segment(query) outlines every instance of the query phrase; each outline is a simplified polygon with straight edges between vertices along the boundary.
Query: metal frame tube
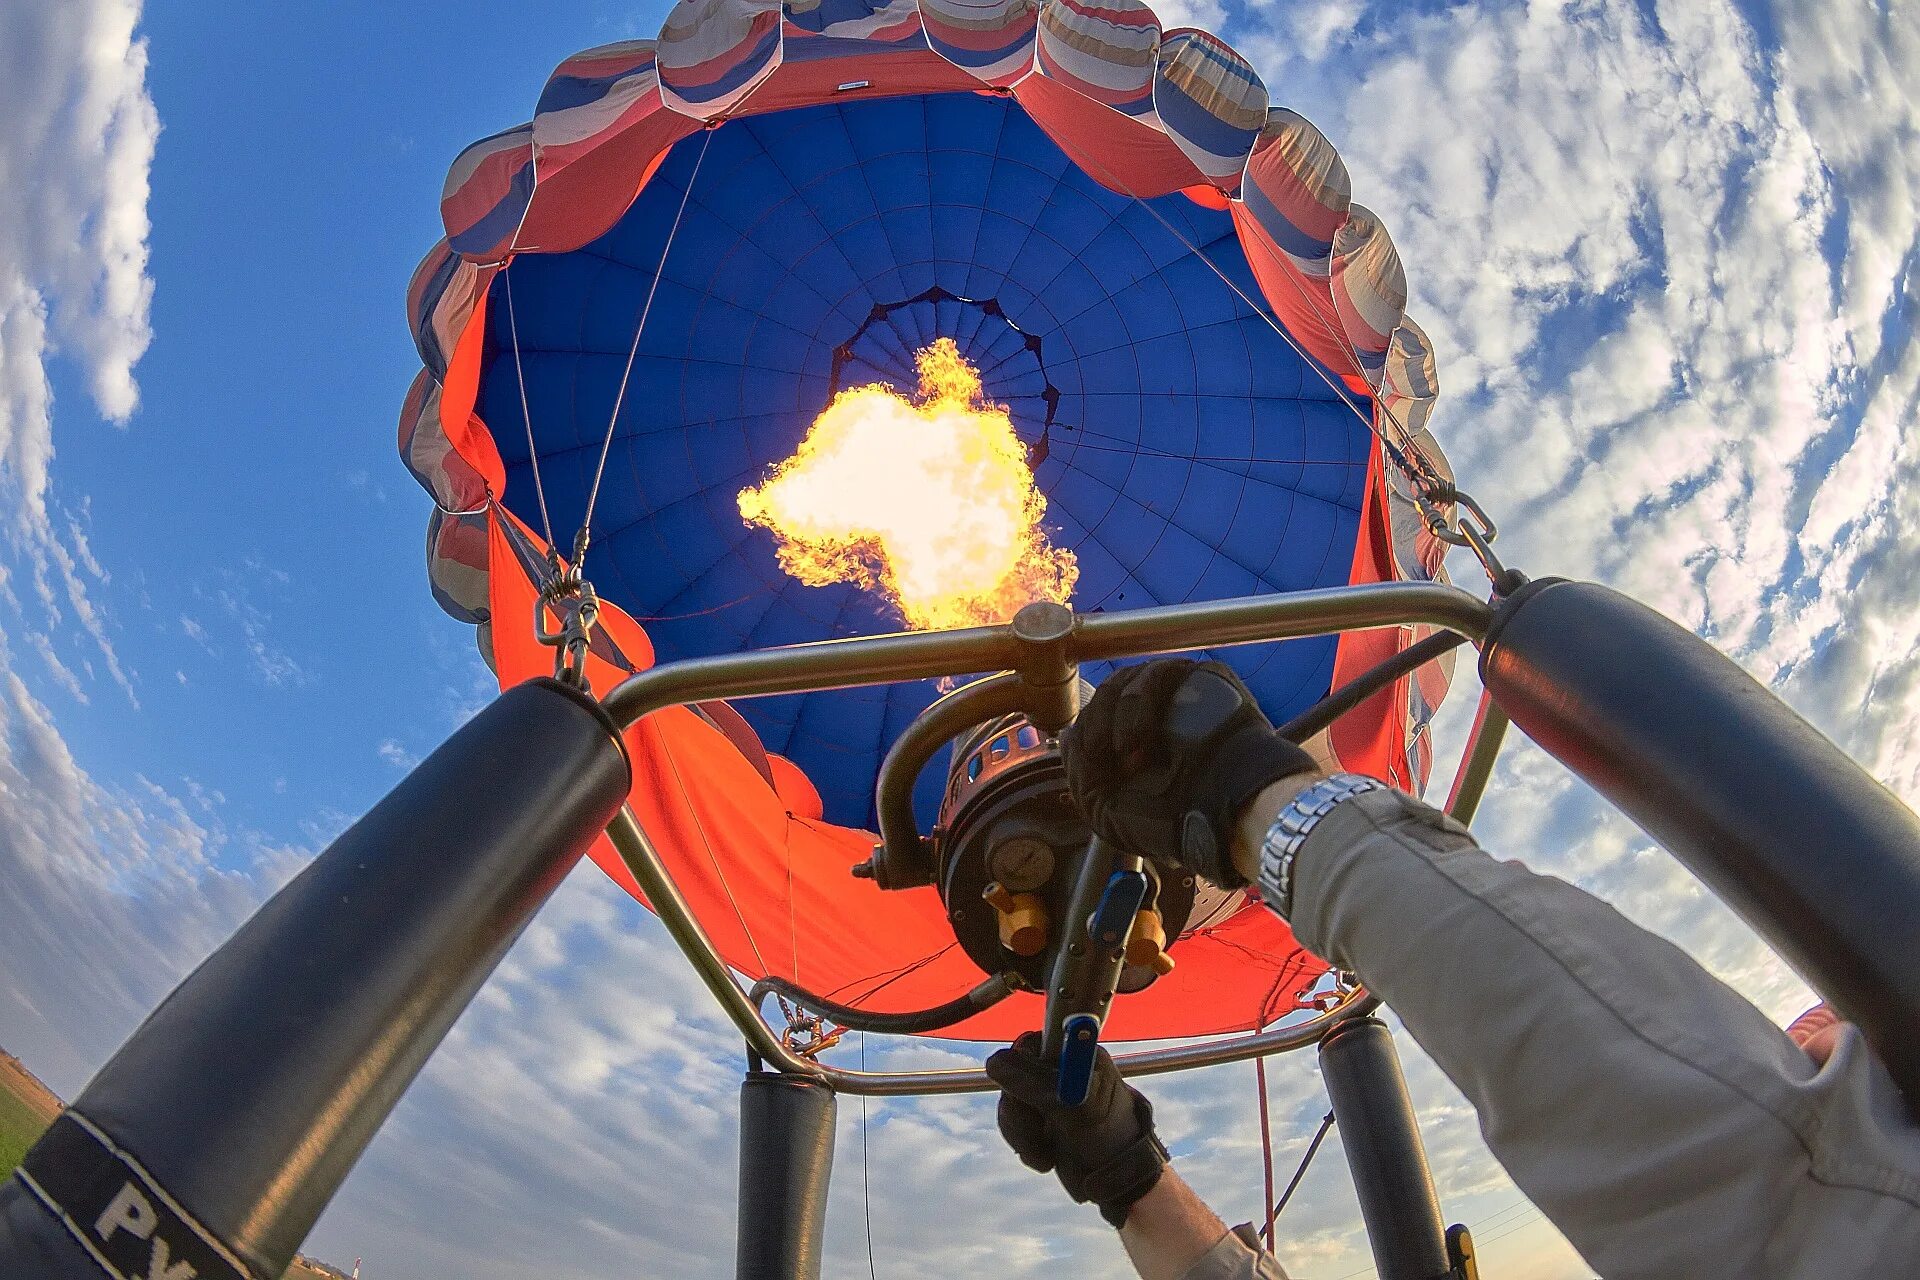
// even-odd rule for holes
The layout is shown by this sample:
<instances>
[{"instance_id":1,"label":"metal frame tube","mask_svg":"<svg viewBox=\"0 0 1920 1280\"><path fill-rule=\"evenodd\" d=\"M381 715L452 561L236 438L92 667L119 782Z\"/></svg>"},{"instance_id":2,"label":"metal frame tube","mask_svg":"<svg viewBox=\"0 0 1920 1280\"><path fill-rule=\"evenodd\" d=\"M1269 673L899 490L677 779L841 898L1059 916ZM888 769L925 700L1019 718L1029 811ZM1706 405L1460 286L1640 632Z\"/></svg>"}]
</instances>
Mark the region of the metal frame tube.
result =
<instances>
[{"instance_id":1,"label":"metal frame tube","mask_svg":"<svg viewBox=\"0 0 1920 1280\"><path fill-rule=\"evenodd\" d=\"M1080 616L1064 647L1066 659L1076 663L1223 647L1363 629L1420 624L1442 627L1480 642L1493 618L1490 605L1457 587L1427 583L1382 583ZM659 710L698 701L817 691L1015 669L1025 650L1010 625L837 640L680 661L639 672L608 693L602 704L622 729ZM624 808L607 830L611 841L663 923L753 1052L779 1071L823 1078L841 1092L875 1097L984 1092L994 1087L980 1068L875 1073L829 1067L791 1053L757 1012L665 869L657 851L629 809ZM1123 1076L1146 1076L1263 1057L1317 1043L1332 1026L1378 1003L1357 987L1335 1007L1293 1026L1115 1057ZM1485 722L1476 731L1463 769L1490 768L1501 734Z\"/></svg>"},{"instance_id":2,"label":"metal frame tube","mask_svg":"<svg viewBox=\"0 0 1920 1280\"><path fill-rule=\"evenodd\" d=\"M1510 722L1506 714L1492 699L1490 694L1483 690L1476 717L1447 801L1446 813L1464 825L1470 825L1483 798Z\"/></svg>"},{"instance_id":3,"label":"metal frame tube","mask_svg":"<svg viewBox=\"0 0 1920 1280\"><path fill-rule=\"evenodd\" d=\"M912 788L925 766L947 742L977 724L1029 708L1035 696L1030 686L1018 675L1005 673L963 686L937 700L902 732L884 757L876 781L881 855L876 872L883 888L901 887L903 874L917 869L922 838L913 813Z\"/></svg>"},{"instance_id":4,"label":"metal frame tube","mask_svg":"<svg viewBox=\"0 0 1920 1280\"><path fill-rule=\"evenodd\" d=\"M699 701L808 692L1011 669L1022 659L1022 644L1006 625L828 641L685 660L653 667L622 682L602 700L607 711L622 729L663 708ZM1075 663L1178 652L1389 626L1423 624L1455 630L1478 642L1492 621L1488 604L1456 587L1425 583L1384 583L1080 616L1066 652Z\"/></svg>"}]
</instances>

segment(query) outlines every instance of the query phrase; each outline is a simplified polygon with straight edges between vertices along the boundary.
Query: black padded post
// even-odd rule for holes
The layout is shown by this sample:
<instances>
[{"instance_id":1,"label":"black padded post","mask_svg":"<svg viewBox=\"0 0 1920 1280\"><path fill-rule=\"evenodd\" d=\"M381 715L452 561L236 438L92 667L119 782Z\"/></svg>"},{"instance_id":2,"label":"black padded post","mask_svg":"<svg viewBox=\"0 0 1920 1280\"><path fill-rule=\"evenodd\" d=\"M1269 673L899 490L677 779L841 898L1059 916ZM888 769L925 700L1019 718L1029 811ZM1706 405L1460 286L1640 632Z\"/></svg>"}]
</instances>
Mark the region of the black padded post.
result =
<instances>
[{"instance_id":1,"label":"black padded post","mask_svg":"<svg viewBox=\"0 0 1920 1280\"><path fill-rule=\"evenodd\" d=\"M0 1187L0 1275L95 1280L104 1275L275 1280L393 1105L522 928L617 811L631 782L615 727L592 700L550 680L513 688L466 725L261 909L157 1008L25 1158L20 1177Z\"/></svg>"},{"instance_id":2,"label":"black padded post","mask_svg":"<svg viewBox=\"0 0 1920 1280\"><path fill-rule=\"evenodd\" d=\"M751 1070L743 1081L740 1098L740 1182L736 1280L820 1280L827 1199L835 1139L836 1097L829 1086L813 1078Z\"/></svg>"},{"instance_id":3,"label":"black padded post","mask_svg":"<svg viewBox=\"0 0 1920 1280\"><path fill-rule=\"evenodd\" d=\"M1847 1018L1858 1024L1913 1105L1920 1096L1920 887L1920 822L1911 810L1757 681L1692 633L1617 592L1592 584L1544 581L1523 589L1503 611L1482 650L1484 684L1517 726L1636 820L1726 901Z\"/></svg>"},{"instance_id":4,"label":"black padded post","mask_svg":"<svg viewBox=\"0 0 1920 1280\"><path fill-rule=\"evenodd\" d=\"M1377 1018L1348 1019L1336 1025L1319 1043L1320 1063L1380 1280L1439 1280L1450 1273L1446 1229L1395 1047L1387 1026Z\"/></svg>"}]
</instances>

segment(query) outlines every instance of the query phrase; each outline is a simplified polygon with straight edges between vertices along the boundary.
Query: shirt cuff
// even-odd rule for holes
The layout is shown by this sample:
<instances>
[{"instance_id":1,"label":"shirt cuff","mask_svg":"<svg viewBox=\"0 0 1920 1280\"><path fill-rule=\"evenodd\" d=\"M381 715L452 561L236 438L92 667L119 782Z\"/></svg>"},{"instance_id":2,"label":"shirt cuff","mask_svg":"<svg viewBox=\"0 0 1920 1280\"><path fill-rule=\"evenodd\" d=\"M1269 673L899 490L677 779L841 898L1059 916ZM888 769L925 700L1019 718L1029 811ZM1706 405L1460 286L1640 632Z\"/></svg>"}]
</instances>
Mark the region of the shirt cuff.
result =
<instances>
[{"instance_id":1,"label":"shirt cuff","mask_svg":"<svg viewBox=\"0 0 1920 1280\"><path fill-rule=\"evenodd\" d=\"M1229 1231L1199 1260L1182 1276L1180 1280L1287 1280L1286 1276L1272 1257L1259 1248L1259 1236L1251 1224L1242 1224Z\"/></svg>"}]
</instances>

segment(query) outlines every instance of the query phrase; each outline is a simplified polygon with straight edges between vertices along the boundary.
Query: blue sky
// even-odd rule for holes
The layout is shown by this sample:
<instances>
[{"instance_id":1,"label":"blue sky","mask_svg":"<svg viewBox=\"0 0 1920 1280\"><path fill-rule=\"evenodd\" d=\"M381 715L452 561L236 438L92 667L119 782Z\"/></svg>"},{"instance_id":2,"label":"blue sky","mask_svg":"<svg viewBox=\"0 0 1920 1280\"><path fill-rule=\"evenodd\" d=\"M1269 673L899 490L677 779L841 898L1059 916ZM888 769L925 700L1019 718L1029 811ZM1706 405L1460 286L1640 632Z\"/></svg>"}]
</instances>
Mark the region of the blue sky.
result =
<instances>
[{"instance_id":1,"label":"blue sky","mask_svg":"<svg viewBox=\"0 0 1920 1280\"><path fill-rule=\"evenodd\" d=\"M138 369L143 404L125 431L86 421L84 385L70 368L54 365L62 422L57 499L84 493L94 501L93 546L115 577L102 602L129 590L126 637L148 733L125 734L126 698L102 698L62 723L77 748L109 775L156 771L150 742L167 741L169 775L218 778L235 811L267 829L292 831L321 811L357 812L393 775L367 748L369 732L416 750L437 741L467 699L465 641L422 593L423 507L392 452L393 419L417 363L403 321L405 278L438 234L437 198L448 156L496 123L522 117L546 70L575 46L617 36L602 5L562 6L531 29L513 5L461 6L457 17L394 6L332 6L303 23L237 6L177 6L147 14L141 29L152 53L148 84L162 124L150 199L154 342ZM209 697L231 696L245 688L234 715L207 716ZM204 644L182 629L183 617L204 629Z\"/></svg>"},{"instance_id":2,"label":"blue sky","mask_svg":"<svg viewBox=\"0 0 1920 1280\"><path fill-rule=\"evenodd\" d=\"M0 1042L70 1095L175 979L488 694L470 639L427 596L421 552L426 502L393 456L394 422L417 361L402 319L406 277L434 238L444 166L467 141L525 119L550 67L577 48L654 32L664 6L607 3L156 7L125 0L26 0L0 22L0 841ZM1613 582L1696 626L1753 667L1905 796L1920 794L1920 556L1913 285L1920 248L1920 23L1909 5L1743 6L1719 0L1433 5L1187 1L1161 11L1223 31L1343 149L1360 197L1392 227L1442 363L1438 433L1465 483L1498 513L1518 564ZM368 1257L368 1276L623 1275L637 1252L661 1260L648 1272L722 1276L730 1272L734 1044L657 930L586 869L569 883L458 1028L315 1233L321 1257ZM1117 1271L1112 1241L1005 1157L978 1100L876 1104L869 1117L879 1275L939 1274L972 1260L995 1274L1036 1274L1069 1256ZM1507 762L1486 814L1489 843L1585 883L1684 944L1776 1015L1806 999L1796 980L1663 855L1524 748ZM1485 1156L1460 1101L1414 1053L1410 1068L1450 1212L1482 1223L1490 1257L1547 1277L1585 1274ZM1253 1212L1257 1171L1248 1073L1223 1071L1155 1089L1175 1150L1230 1217ZM1315 1280L1365 1273L1354 1213L1330 1151L1291 1210L1290 1268ZM856 1106L846 1105L830 1238L835 1275L863 1268ZM1275 1083L1286 1164L1323 1106L1308 1063L1279 1063ZM1457 744L1464 689L1441 736ZM965 1227L992 1221L991 1249Z\"/></svg>"}]
</instances>

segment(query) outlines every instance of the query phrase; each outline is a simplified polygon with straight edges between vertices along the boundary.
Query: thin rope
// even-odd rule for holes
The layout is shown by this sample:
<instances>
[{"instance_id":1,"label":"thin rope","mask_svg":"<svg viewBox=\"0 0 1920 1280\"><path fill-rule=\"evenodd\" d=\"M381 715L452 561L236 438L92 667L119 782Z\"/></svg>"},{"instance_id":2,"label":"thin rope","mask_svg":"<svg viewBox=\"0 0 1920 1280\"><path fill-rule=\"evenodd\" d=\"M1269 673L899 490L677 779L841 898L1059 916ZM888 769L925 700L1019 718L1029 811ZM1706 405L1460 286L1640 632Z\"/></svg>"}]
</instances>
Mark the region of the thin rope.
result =
<instances>
[{"instance_id":1,"label":"thin rope","mask_svg":"<svg viewBox=\"0 0 1920 1280\"><path fill-rule=\"evenodd\" d=\"M1133 192L1102 164L1094 160L1095 166L1101 169L1116 190L1126 191L1131 201L1144 210L1235 293L1250 310L1273 330L1316 374L1335 395L1370 431L1374 431L1374 422L1350 399L1346 388L1335 381L1327 371L1302 348L1280 322L1269 314L1264 304L1254 299L1223 271L1201 248L1196 245L1153 205Z\"/></svg>"},{"instance_id":2,"label":"thin rope","mask_svg":"<svg viewBox=\"0 0 1920 1280\"><path fill-rule=\"evenodd\" d=\"M1480 1219L1471 1224L1470 1230L1477 1231L1494 1225L1498 1219L1506 1219L1498 1225L1505 1226L1517 1222L1531 1214L1538 1212L1537 1207L1522 1199Z\"/></svg>"},{"instance_id":3,"label":"thin rope","mask_svg":"<svg viewBox=\"0 0 1920 1280\"><path fill-rule=\"evenodd\" d=\"M1270 1211L1269 1224L1276 1220L1283 1211L1303 1179L1309 1166L1335 1121L1334 1113L1330 1110L1323 1118L1300 1163L1285 1189Z\"/></svg>"},{"instance_id":4,"label":"thin rope","mask_svg":"<svg viewBox=\"0 0 1920 1280\"><path fill-rule=\"evenodd\" d=\"M877 985L855 996L850 997L839 1002L858 1007L874 997L889 986L927 967L954 949L959 943L949 943L935 951L894 971ZM881 976L874 974L850 980L822 994L837 1000L846 989Z\"/></svg>"},{"instance_id":5,"label":"thin rope","mask_svg":"<svg viewBox=\"0 0 1920 1280\"><path fill-rule=\"evenodd\" d=\"M1343 385L1337 383L1318 361L1305 351L1263 303L1254 299L1220 268L1204 250L1195 244L1151 204L1132 192L1105 166L1093 160L1111 182L1112 189L1125 190L1133 203L1144 209L1242 300L1245 305L1286 343L1372 434L1381 435L1375 420L1360 410ZM1383 444L1403 469L1435 485L1441 482L1424 467L1411 465L1404 451L1381 436ZM1406 428L1391 409L1375 397L1372 404L1405 436ZM1360 364L1357 353L1344 333L1336 331L1335 335L1357 368ZM1298 296L1312 305L1290 273L1282 272Z\"/></svg>"},{"instance_id":6,"label":"thin rope","mask_svg":"<svg viewBox=\"0 0 1920 1280\"><path fill-rule=\"evenodd\" d=\"M618 419L630 381L638 350L666 263L709 148L714 130L709 128L704 135L701 147L683 193L682 199L664 244L638 320L595 469L576 542L574 572L581 572L595 508Z\"/></svg>"},{"instance_id":7,"label":"thin rope","mask_svg":"<svg viewBox=\"0 0 1920 1280\"><path fill-rule=\"evenodd\" d=\"M538 453L531 424L529 402L523 367L511 276L512 264L512 259L501 272L504 281L515 369L527 440L529 460L545 537L550 556L555 553L552 526L541 476Z\"/></svg>"},{"instance_id":8,"label":"thin rope","mask_svg":"<svg viewBox=\"0 0 1920 1280\"><path fill-rule=\"evenodd\" d=\"M1274 1174L1272 1137L1269 1115L1268 1092L1264 1057L1254 1058L1263 1163L1263 1204L1267 1206L1263 1237L1266 1250L1270 1255L1274 1250L1274 1225L1277 1211L1274 1207Z\"/></svg>"},{"instance_id":9,"label":"thin rope","mask_svg":"<svg viewBox=\"0 0 1920 1280\"><path fill-rule=\"evenodd\" d=\"M868 1098L863 1092L860 1096L861 1108L861 1157L863 1212L870 1280L877 1280L872 1228L869 1165ZM866 1032L860 1031L861 1071L867 1071Z\"/></svg>"},{"instance_id":10,"label":"thin rope","mask_svg":"<svg viewBox=\"0 0 1920 1280\"><path fill-rule=\"evenodd\" d=\"M1423 456L1418 467L1410 465L1410 456L1402 448L1382 437L1382 443L1393 457L1408 473L1435 485L1443 484L1439 477L1427 469L1426 460ZM1357 370L1363 366L1355 346L1335 316L1336 323L1327 326ZM1404 439L1410 438L1404 423L1389 405L1376 394L1371 398L1375 409L1386 417ZM1318 311L1314 299L1308 295L1292 272L1281 270L1281 274L1296 297L1312 310ZM1224 282L1228 284L1246 301L1246 295L1212 261L1203 251L1194 247L1193 252ZM1256 311L1273 327L1279 328L1276 322L1267 316L1265 309L1255 307ZM1380 435L1376 423L1368 421L1369 429Z\"/></svg>"},{"instance_id":11,"label":"thin rope","mask_svg":"<svg viewBox=\"0 0 1920 1280\"><path fill-rule=\"evenodd\" d=\"M694 825L700 832L703 847L747 941L764 976L772 972L752 934L742 910L733 892L705 831L704 824L696 821ZM661 754L666 760L685 804L691 810L694 804L682 777L673 751L663 745Z\"/></svg>"},{"instance_id":12,"label":"thin rope","mask_svg":"<svg viewBox=\"0 0 1920 1280\"><path fill-rule=\"evenodd\" d=\"M1494 1242L1528 1228L1545 1219L1544 1213L1536 1208L1531 1213L1514 1220L1503 1229L1475 1242L1476 1248L1484 1244Z\"/></svg>"},{"instance_id":13,"label":"thin rope","mask_svg":"<svg viewBox=\"0 0 1920 1280\"><path fill-rule=\"evenodd\" d=\"M683 621L713 615L746 602L755 598L755 593L748 593L709 608L690 612L653 614L628 613L628 617L637 622Z\"/></svg>"},{"instance_id":14,"label":"thin rope","mask_svg":"<svg viewBox=\"0 0 1920 1280\"><path fill-rule=\"evenodd\" d=\"M1363 468L1366 463L1340 459L1283 458L1279 457L1171 453L1139 445L1093 443L1078 430L1062 426L1062 432L1071 432L1060 442L1063 448L1083 449L1171 461L1281 466ZM1095 437L1110 440L1114 437Z\"/></svg>"},{"instance_id":15,"label":"thin rope","mask_svg":"<svg viewBox=\"0 0 1920 1280\"><path fill-rule=\"evenodd\" d=\"M1392 457L1409 475L1436 486L1445 484L1441 478L1430 470L1426 457L1408 453L1406 449L1382 437L1382 442ZM1373 398L1373 405L1396 429L1403 440L1411 441L1411 437L1404 423L1389 404L1376 394ZM1361 361L1356 348L1342 326L1337 324L1327 326L1357 369L1361 367ZM1285 278L1294 295L1311 308L1314 302L1291 272L1283 270L1280 274ZM1412 465L1414 457L1418 457L1418 466ZM1380 434L1375 426L1375 433Z\"/></svg>"}]
</instances>

